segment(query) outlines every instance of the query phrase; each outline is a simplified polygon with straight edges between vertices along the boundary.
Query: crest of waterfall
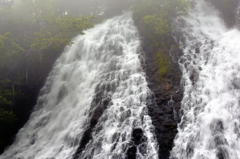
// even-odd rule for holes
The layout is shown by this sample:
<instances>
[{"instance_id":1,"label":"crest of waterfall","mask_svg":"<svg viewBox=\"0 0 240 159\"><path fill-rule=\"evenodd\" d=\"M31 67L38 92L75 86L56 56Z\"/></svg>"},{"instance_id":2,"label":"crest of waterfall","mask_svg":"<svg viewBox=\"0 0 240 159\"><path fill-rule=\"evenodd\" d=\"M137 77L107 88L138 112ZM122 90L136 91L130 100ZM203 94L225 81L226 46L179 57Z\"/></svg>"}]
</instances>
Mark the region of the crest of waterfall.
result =
<instances>
[{"instance_id":1,"label":"crest of waterfall","mask_svg":"<svg viewBox=\"0 0 240 159\"><path fill-rule=\"evenodd\" d=\"M137 30L133 24L131 13L126 13L121 16L115 17L86 31L85 35L74 38L74 44L66 48L64 52L58 60L46 81L45 85L41 90L37 104L29 120L26 124L18 133L15 141L0 157L4 159L70 159L74 156L78 158L94 159L106 159L127 158L128 149L135 145L136 157L139 159L153 159L158 158L158 151L151 119L148 114L146 106L147 102L147 98L151 93L147 85L144 73L141 66L140 41ZM137 144L132 142L133 130L139 130L142 134L141 140ZM84 133L91 137L88 142L82 147L82 151L76 155L76 153L84 137ZM94 126L88 134L86 132L91 125ZM97 116L97 120L93 120Z\"/></svg>"},{"instance_id":2,"label":"crest of waterfall","mask_svg":"<svg viewBox=\"0 0 240 159\"><path fill-rule=\"evenodd\" d=\"M178 127L178 133L174 141L174 146L171 152L171 159L240 159L240 69L240 47L239 43L240 37L240 31L236 29L228 30L225 26L217 11L209 4L204 1L196 1L196 5L190 12L189 16L184 18L178 18L175 23L175 33L180 34L180 38L176 39L180 42L180 46L184 53L179 62L181 68L183 73L182 82L184 86L184 97L182 101L182 109L181 107L182 120Z\"/></svg>"}]
</instances>

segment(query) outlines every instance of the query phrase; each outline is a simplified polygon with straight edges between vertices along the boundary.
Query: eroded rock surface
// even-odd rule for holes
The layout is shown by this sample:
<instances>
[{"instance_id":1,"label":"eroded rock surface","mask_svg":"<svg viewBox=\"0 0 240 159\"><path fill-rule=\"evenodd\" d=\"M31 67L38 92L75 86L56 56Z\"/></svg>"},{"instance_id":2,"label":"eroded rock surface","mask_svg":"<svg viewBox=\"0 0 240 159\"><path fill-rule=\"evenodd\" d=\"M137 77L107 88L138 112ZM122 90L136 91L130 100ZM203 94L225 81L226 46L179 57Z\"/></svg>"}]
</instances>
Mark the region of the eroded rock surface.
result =
<instances>
[{"instance_id":1,"label":"eroded rock surface","mask_svg":"<svg viewBox=\"0 0 240 159\"><path fill-rule=\"evenodd\" d=\"M148 42L143 42L143 50L145 53L145 61L144 67L148 82L149 87L153 93L153 95L149 101L150 101L148 107L150 117L151 116L153 124L155 128L156 137L159 145L159 158L165 159L169 158L169 153L172 148L174 139L177 132L177 125L180 121L179 113L181 101L183 97L183 91L180 82L182 74L177 61L181 54L180 50L171 50L172 65L170 73L164 79L160 79L158 75L158 69L156 63L156 51L153 47L149 47Z\"/></svg>"}]
</instances>

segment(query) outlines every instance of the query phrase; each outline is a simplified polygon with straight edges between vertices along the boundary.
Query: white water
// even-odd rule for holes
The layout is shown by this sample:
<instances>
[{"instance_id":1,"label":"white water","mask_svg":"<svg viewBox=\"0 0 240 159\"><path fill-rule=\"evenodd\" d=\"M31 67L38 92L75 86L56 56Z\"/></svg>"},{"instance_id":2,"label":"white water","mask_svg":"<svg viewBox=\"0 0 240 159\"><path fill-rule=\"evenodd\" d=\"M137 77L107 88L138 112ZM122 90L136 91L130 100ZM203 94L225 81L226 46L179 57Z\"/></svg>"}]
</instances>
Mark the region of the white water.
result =
<instances>
[{"instance_id":1,"label":"white water","mask_svg":"<svg viewBox=\"0 0 240 159\"><path fill-rule=\"evenodd\" d=\"M182 84L184 85L184 97L182 103L182 120L178 127L179 132L176 136L170 158L175 159L240 159L240 31L236 29L227 29L224 24L215 8L203 1L196 1L196 6L191 11L189 17L185 18L179 18L176 22L176 32L181 34L180 46L183 50L184 54L179 61L183 72Z\"/></svg>"},{"instance_id":2,"label":"white water","mask_svg":"<svg viewBox=\"0 0 240 159\"><path fill-rule=\"evenodd\" d=\"M125 158L131 140L132 130L135 128L141 128L145 137L145 141L137 147L137 159L152 159L157 158L158 147L155 141L151 120L147 114L146 103L146 98L151 93L147 86L144 72L142 70L140 60L140 42L137 30L134 26L130 13L126 13L122 16L116 17L101 24L96 26L92 29L86 31L84 36L79 36L75 38L74 43L71 47L66 48L66 50L56 63L47 80L45 85L41 91L38 102L27 124L21 129L17 135L15 143L0 156L1 159L68 159L72 158L78 148L84 132L88 127L90 122L91 116L96 108L106 99L111 99L98 123L93 131L93 137L82 153L80 158L94 158L98 159ZM97 98L101 98L97 104L92 101Z\"/></svg>"}]
</instances>

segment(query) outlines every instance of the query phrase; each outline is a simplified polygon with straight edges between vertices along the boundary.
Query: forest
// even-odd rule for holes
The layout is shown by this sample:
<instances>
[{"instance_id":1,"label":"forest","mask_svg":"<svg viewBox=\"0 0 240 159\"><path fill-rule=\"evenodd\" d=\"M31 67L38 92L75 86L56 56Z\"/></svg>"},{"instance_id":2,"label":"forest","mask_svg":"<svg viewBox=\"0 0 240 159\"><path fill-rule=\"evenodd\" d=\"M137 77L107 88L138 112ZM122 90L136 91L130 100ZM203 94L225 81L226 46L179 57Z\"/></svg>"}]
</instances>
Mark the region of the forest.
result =
<instances>
[{"instance_id":1,"label":"forest","mask_svg":"<svg viewBox=\"0 0 240 159\"><path fill-rule=\"evenodd\" d=\"M158 74L158 78L162 81L173 76L171 71L172 65L171 57L169 57L169 50L174 49L179 49L172 34L174 28L172 25L175 18L179 16L188 17L189 9L196 2L189 0L93 0L0 0L0 152L3 152L5 148L13 142L14 136L18 131L26 122L31 114L36 103L39 92L43 85L56 60L61 54L67 45L73 45L72 39L80 34L84 35L86 30L92 28L102 22L111 17L119 15L123 12L130 10L133 14L134 25L138 28L141 37L148 42L148 46L154 50L157 61L155 64ZM220 12L227 26L230 28L234 25L236 20L234 16L238 0L209 0Z\"/></svg>"}]
</instances>

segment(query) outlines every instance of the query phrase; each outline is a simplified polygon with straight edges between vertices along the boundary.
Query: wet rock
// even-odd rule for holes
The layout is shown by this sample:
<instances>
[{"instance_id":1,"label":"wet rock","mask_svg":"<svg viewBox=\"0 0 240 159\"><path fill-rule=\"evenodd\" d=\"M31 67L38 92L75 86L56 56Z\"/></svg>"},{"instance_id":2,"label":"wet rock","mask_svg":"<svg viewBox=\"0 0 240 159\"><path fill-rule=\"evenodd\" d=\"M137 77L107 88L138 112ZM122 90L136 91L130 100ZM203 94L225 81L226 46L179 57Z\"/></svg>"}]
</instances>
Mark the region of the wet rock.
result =
<instances>
[{"instance_id":1,"label":"wet rock","mask_svg":"<svg viewBox=\"0 0 240 159\"><path fill-rule=\"evenodd\" d=\"M143 139L143 133L142 129L138 128L136 129L134 129L132 133L133 141L135 145L139 145L141 142L142 137Z\"/></svg>"},{"instance_id":2,"label":"wet rock","mask_svg":"<svg viewBox=\"0 0 240 159\"><path fill-rule=\"evenodd\" d=\"M167 159L168 158L173 145L173 141L177 132L177 125L180 121L180 117L179 112L181 103L183 96L183 88L180 84L180 80L182 76L177 61L182 53L178 50L172 50L171 52L173 61L171 68L171 72L169 76L163 80L158 78L158 73L156 65L156 56L157 50L153 50L155 48L149 47L148 43L143 41L143 49L145 53L145 59L144 68L147 78L148 86L153 93L152 99L148 101L147 105L149 114L151 116L152 122L155 128L155 132L157 140L159 147L159 158ZM174 102L169 103L170 99Z\"/></svg>"},{"instance_id":3,"label":"wet rock","mask_svg":"<svg viewBox=\"0 0 240 159\"><path fill-rule=\"evenodd\" d=\"M215 145L219 146L220 145L228 144L227 140L222 136L220 135L216 135L214 138Z\"/></svg>"},{"instance_id":4,"label":"wet rock","mask_svg":"<svg viewBox=\"0 0 240 159\"><path fill-rule=\"evenodd\" d=\"M223 147L219 147L217 150L217 155L215 156L219 159L228 159L229 157L229 155L227 149Z\"/></svg>"},{"instance_id":5,"label":"wet rock","mask_svg":"<svg viewBox=\"0 0 240 159\"><path fill-rule=\"evenodd\" d=\"M194 144L191 142L187 144L187 149L186 150L187 156L192 156L194 152Z\"/></svg>"},{"instance_id":6,"label":"wet rock","mask_svg":"<svg viewBox=\"0 0 240 159\"><path fill-rule=\"evenodd\" d=\"M127 159L136 159L136 156L137 148L139 149L140 153L144 154L143 155L147 153L145 149L145 144L144 144L146 140L146 138L143 133L143 130L141 128L137 128L133 130L132 134L132 138L131 142L130 142L128 147L129 147L127 151Z\"/></svg>"},{"instance_id":7,"label":"wet rock","mask_svg":"<svg viewBox=\"0 0 240 159\"><path fill-rule=\"evenodd\" d=\"M130 147L127 152L127 157L128 155L127 159L136 159L136 154L137 150L136 146L132 146L134 147Z\"/></svg>"}]
</instances>

